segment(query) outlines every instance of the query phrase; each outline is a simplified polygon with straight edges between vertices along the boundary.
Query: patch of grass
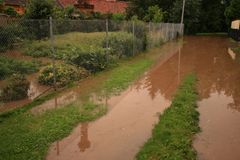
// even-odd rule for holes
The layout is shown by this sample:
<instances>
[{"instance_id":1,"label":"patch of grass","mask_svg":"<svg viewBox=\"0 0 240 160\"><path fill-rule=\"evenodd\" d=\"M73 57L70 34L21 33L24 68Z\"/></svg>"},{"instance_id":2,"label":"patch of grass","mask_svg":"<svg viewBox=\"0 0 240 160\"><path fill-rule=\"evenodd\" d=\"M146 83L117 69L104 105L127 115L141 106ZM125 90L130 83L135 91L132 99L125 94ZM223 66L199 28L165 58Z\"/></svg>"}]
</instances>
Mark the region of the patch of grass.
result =
<instances>
[{"instance_id":1,"label":"patch of grass","mask_svg":"<svg viewBox=\"0 0 240 160\"><path fill-rule=\"evenodd\" d=\"M60 94L56 92L52 92L48 94L47 95L34 100L30 103L25 105L20 108L15 109L5 112L1 113L0 116L0 123L1 123L5 120L14 116L16 116L25 112L32 108L42 104L48 100L52 99L54 97L58 94Z\"/></svg>"},{"instance_id":2,"label":"patch of grass","mask_svg":"<svg viewBox=\"0 0 240 160\"><path fill-rule=\"evenodd\" d=\"M84 122L93 120L101 116L106 113L106 107L101 105L97 105L90 103L84 104L72 104L62 108L49 111L37 116L35 116L28 112L12 117L0 124L0 160L31 160L44 159L47 153L49 145L57 140L61 139L67 136L72 130L79 122Z\"/></svg>"},{"instance_id":3,"label":"patch of grass","mask_svg":"<svg viewBox=\"0 0 240 160\"><path fill-rule=\"evenodd\" d=\"M154 61L148 58L142 58L137 60L136 60L129 63L124 63L124 62L119 64L120 66L113 69L111 73L109 78L104 82L104 86L103 87L106 92L110 94L112 93L114 94L127 88L131 82L132 82L138 78L143 73L152 65Z\"/></svg>"},{"instance_id":4,"label":"patch of grass","mask_svg":"<svg viewBox=\"0 0 240 160\"><path fill-rule=\"evenodd\" d=\"M232 49L234 52L239 54L240 52L240 47L237 47Z\"/></svg>"},{"instance_id":5,"label":"patch of grass","mask_svg":"<svg viewBox=\"0 0 240 160\"><path fill-rule=\"evenodd\" d=\"M137 160L192 160L196 159L196 153L192 146L192 140L195 133L199 132L199 124L198 126L199 118L199 114L196 110L197 105L196 104L197 99L196 86L196 79L195 75L188 75L185 79L176 94L173 100L171 105L160 117L160 121L155 127L153 131L152 136L145 144L137 155Z\"/></svg>"},{"instance_id":6,"label":"patch of grass","mask_svg":"<svg viewBox=\"0 0 240 160\"><path fill-rule=\"evenodd\" d=\"M28 74L32 73L37 72L41 64L37 61L32 61L16 60L17 59L1 56L0 59L0 80L8 77L13 74L17 73L22 74Z\"/></svg>"}]
</instances>

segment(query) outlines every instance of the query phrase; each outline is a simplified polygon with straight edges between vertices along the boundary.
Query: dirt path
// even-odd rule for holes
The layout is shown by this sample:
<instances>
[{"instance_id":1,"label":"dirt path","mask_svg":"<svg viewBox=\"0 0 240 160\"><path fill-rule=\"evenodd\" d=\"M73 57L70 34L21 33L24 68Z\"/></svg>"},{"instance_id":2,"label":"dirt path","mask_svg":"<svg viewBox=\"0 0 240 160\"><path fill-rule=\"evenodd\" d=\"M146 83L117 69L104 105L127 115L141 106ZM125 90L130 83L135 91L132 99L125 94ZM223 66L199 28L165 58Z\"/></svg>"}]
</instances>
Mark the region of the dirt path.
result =
<instances>
[{"instance_id":1,"label":"dirt path","mask_svg":"<svg viewBox=\"0 0 240 160\"><path fill-rule=\"evenodd\" d=\"M53 144L46 159L51 160L57 159L60 160L79 160L77 159L92 160L99 159L112 160L133 159L138 150L151 135L151 131L158 120L159 114L163 112L164 109L170 105L171 98L178 84L178 64L168 63L166 62L178 53L178 44L173 42L171 45L166 45L162 48L156 51L159 55L162 52L172 52L163 55L158 63L151 71L147 73L138 81L121 94L122 95L112 97L106 100L106 102L110 108L110 110L107 115L94 122L86 124L81 124L66 138Z\"/></svg>"},{"instance_id":2,"label":"dirt path","mask_svg":"<svg viewBox=\"0 0 240 160\"><path fill-rule=\"evenodd\" d=\"M182 77L187 74L193 72L197 74L199 80L198 84L199 100L200 124L202 131L196 138L194 145L197 151L200 160L236 160L240 159L240 151L239 153L240 140L240 62L237 55L234 57L232 53L228 54L229 40L225 37L185 37L182 49L178 51L177 43L175 47L165 48L168 52L149 73L146 73L142 79L137 82L119 96L108 99L106 103L110 106L110 110L108 114L95 122L79 125L69 136L62 140L53 144L46 159L51 160L63 160L67 159L72 160L80 160L78 159L89 160L101 159L110 160L132 160L139 149L150 136L153 126L158 120L158 116L164 109L170 105L172 97Z\"/></svg>"}]
</instances>

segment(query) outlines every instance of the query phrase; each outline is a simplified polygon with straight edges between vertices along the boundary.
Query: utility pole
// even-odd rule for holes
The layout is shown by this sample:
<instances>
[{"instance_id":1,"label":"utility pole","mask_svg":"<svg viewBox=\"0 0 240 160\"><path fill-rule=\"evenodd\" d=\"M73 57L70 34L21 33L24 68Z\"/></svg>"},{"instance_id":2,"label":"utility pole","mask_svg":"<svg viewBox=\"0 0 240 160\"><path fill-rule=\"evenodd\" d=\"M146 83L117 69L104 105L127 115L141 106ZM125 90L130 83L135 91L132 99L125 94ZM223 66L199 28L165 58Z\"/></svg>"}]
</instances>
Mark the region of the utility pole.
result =
<instances>
[{"instance_id":1,"label":"utility pole","mask_svg":"<svg viewBox=\"0 0 240 160\"><path fill-rule=\"evenodd\" d=\"M183 28L184 18L185 8L185 4L186 0L183 0L182 12L181 21L181 31L183 35Z\"/></svg>"},{"instance_id":2,"label":"utility pole","mask_svg":"<svg viewBox=\"0 0 240 160\"><path fill-rule=\"evenodd\" d=\"M181 19L181 23L182 25L184 21L184 17L185 7L185 1L187 0L183 0L182 13Z\"/></svg>"},{"instance_id":3,"label":"utility pole","mask_svg":"<svg viewBox=\"0 0 240 160\"><path fill-rule=\"evenodd\" d=\"M52 51L52 59L53 71L54 85L54 90L55 92L57 88L56 83L56 69L55 58L55 54L54 41L53 26L53 22L52 17L49 18L50 24L50 39Z\"/></svg>"}]
</instances>

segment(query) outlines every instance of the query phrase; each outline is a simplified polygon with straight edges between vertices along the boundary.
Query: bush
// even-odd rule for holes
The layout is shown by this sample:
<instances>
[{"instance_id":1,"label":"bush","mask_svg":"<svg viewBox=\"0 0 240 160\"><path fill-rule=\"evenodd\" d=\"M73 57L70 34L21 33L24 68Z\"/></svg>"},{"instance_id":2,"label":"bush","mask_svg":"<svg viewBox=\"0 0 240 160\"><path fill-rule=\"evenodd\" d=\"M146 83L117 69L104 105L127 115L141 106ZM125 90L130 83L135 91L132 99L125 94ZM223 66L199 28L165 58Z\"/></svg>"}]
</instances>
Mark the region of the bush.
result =
<instances>
[{"instance_id":1,"label":"bush","mask_svg":"<svg viewBox=\"0 0 240 160\"><path fill-rule=\"evenodd\" d=\"M132 56L133 54L133 38L132 34L130 34L126 32L120 32L118 33L110 33L109 40L109 46L112 52L112 54L116 55L120 58L124 56ZM104 43L103 46L105 43L104 41Z\"/></svg>"},{"instance_id":2,"label":"bush","mask_svg":"<svg viewBox=\"0 0 240 160\"><path fill-rule=\"evenodd\" d=\"M126 15L121 13L116 13L112 15L111 19L115 21L122 21L126 19Z\"/></svg>"},{"instance_id":3,"label":"bush","mask_svg":"<svg viewBox=\"0 0 240 160\"><path fill-rule=\"evenodd\" d=\"M62 87L74 81L76 81L86 77L89 75L89 72L87 71L83 68L77 68L71 65L65 64L57 64L56 67L56 84L58 87ZM48 66L42 69L38 78L39 83L46 85L53 85L54 83L54 81L53 66L51 65Z\"/></svg>"},{"instance_id":4,"label":"bush","mask_svg":"<svg viewBox=\"0 0 240 160\"><path fill-rule=\"evenodd\" d=\"M4 79L11 75L15 73L24 74L28 74L32 73L37 72L40 65L41 65L40 62L36 61L29 61L17 60L12 58L4 57L0 57L0 80L3 79Z\"/></svg>"},{"instance_id":5,"label":"bush","mask_svg":"<svg viewBox=\"0 0 240 160\"><path fill-rule=\"evenodd\" d=\"M4 9L4 13L11 16L18 16L18 14L13 7L7 7Z\"/></svg>"},{"instance_id":6,"label":"bush","mask_svg":"<svg viewBox=\"0 0 240 160\"><path fill-rule=\"evenodd\" d=\"M89 71L95 73L99 71L105 70L113 61L113 57L108 54L106 49L104 49L100 47L87 47L85 48L77 48L74 53L70 56L69 55L68 59L70 62L82 67L83 67ZM110 50L109 52L111 52Z\"/></svg>"},{"instance_id":7,"label":"bush","mask_svg":"<svg viewBox=\"0 0 240 160\"><path fill-rule=\"evenodd\" d=\"M0 99L5 102L10 101L16 100L20 100L26 98L28 96L28 92L30 85L29 81L28 81L24 75L18 74L13 74L9 79L7 82L6 86L4 86L1 94Z\"/></svg>"}]
</instances>

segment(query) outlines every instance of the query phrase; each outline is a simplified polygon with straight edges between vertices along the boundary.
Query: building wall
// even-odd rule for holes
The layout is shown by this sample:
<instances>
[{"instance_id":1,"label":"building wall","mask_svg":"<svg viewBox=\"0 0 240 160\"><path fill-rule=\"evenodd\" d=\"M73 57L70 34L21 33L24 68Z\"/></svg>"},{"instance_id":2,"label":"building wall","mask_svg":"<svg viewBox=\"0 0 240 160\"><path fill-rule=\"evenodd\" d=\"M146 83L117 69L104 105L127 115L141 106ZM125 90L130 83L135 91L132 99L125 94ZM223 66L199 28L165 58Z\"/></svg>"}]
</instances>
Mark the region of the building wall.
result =
<instances>
[{"instance_id":1,"label":"building wall","mask_svg":"<svg viewBox=\"0 0 240 160\"><path fill-rule=\"evenodd\" d=\"M128 6L128 3L123 1L109 0L89 0L88 2L93 5L94 5L94 12L107 13L125 13Z\"/></svg>"}]
</instances>

